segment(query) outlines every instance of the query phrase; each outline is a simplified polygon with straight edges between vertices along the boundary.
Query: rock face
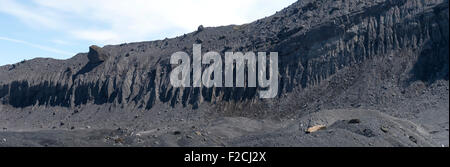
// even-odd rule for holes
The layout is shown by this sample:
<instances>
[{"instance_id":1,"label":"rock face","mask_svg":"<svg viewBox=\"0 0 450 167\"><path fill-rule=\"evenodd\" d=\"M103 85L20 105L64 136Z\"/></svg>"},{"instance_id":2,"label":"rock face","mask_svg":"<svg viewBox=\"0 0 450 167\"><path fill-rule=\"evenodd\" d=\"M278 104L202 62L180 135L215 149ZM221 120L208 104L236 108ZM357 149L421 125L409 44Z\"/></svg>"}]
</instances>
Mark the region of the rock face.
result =
<instances>
[{"instance_id":1,"label":"rock face","mask_svg":"<svg viewBox=\"0 0 450 167\"><path fill-rule=\"evenodd\" d=\"M239 116L263 118L279 117L283 118L311 113L325 109L348 108L362 108L375 109L398 116L406 116L433 108L448 108L448 89L449 67L449 17L448 0L367 0L353 1L303 0L295 3L272 16L247 24L208 28L199 27L199 31L171 39L106 46L102 48L91 46L88 53L81 53L68 60L36 59L13 65L0 67L0 104L9 107L13 110L39 107L50 108L61 107L69 110L93 105L102 106L111 106L110 110L123 107L136 111L157 110L166 107L186 110L207 108L227 116ZM266 100L259 99L257 88L175 88L170 85L169 76L173 66L170 65L170 55L178 51L185 51L192 55L192 47L193 43L202 43L202 52L215 51L222 53L229 51L256 51L279 52L279 92L277 98Z\"/></svg>"},{"instance_id":2,"label":"rock face","mask_svg":"<svg viewBox=\"0 0 450 167\"><path fill-rule=\"evenodd\" d=\"M397 81L390 84L399 85L418 80L430 83L436 80L448 78L448 0L426 1L401 1L382 0L357 2L342 1L333 2L323 1L300 1L270 17L240 26L229 26L207 29L176 38L159 41L135 43L104 47L90 46L88 54L80 54L58 65L50 64L51 69L43 68L37 66L52 61L34 60L18 65L12 70L1 70L0 97L3 104L18 107L25 107L37 104L42 105L74 107L88 103L102 104L107 103L126 103L149 109L156 103L163 103L172 106L180 105L196 109L202 102L213 103L231 102L236 103L269 104L258 99L256 88L173 88L169 83L169 73L173 67L169 64L169 56L176 51L191 52L193 43L199 40L203 41L203 52L219 50L222 54L226 51L279 51L280 81L279 96L299 92L303 95L308 89L326 83L327 97L334 93L348 89L350 85L359 82L375 89L389 77ZM361 97L353 103L376 103L383 95L370 89L357 92ZM307 96L292 107L302 106L310 102L313 98ZM357 80L370 72L373 76L364 80ZM34 75L28 75L31 69Z\"/></svg>"},{"instance_id":3,"label":"rock face","mask_svg":"<svg viewBox=\"0 0 450 167\"><path fill-rule=\"evenodd\" d=\"M100 63L106 61L108 59L109 55L102 50L103 49L95 45L93 45L89 47L89 52L87 56L89 60L90 63Z\"/></svg>"}]
</instances>

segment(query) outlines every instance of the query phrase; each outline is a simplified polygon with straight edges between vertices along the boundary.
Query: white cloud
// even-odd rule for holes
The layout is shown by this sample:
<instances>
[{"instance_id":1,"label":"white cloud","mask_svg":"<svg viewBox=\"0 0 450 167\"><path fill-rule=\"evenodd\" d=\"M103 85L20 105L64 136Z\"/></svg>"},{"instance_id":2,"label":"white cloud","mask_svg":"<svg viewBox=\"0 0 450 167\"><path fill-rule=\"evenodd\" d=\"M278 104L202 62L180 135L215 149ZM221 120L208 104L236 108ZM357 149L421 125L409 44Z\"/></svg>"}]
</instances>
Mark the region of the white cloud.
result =
<instances>
[{"instance_id":1,"label":"white cloud","mask_svg":"<svg viewBox=\"0 0 450 167\"><path fill-rule=\"evenodd\" d=\"M24 22L30 26L40 25L41 26L45 26L45 28L54 28L58 27L59 21L55 20L55 16L51 16L47 11L47 15L38 14L36 8L34 12L32 8L31 8L21 5L13 1L7 0L0 0L0 12L3 12L17 17Z\"/></svg>"},{"instance_id":2,"label":"white cloud","mask_svg":"<svg viewBox=\"0 0 450 167\"><path fill-rule=\"evenodd\" d=\"M15 39L4 37L0 36L0 40L11 42L12 42L29 46L35 48L45 51L54 53L68 56L72 56L75 54L73 53L72 53L57 49L41 45L32 43L26 41Z\"/></svg>"},{"instance_id":3,"label":"white cloud","mask_svg":"<svg viewBox=\"0 0 450 167\"><path fill-rule=\"evenodd\" d=\"M26 23L35 26L52 29L65 33L73 38L84 40L100 44L113 44L143 40L153 40L149 37L153 37L163 38L162 34L180 35L195 30L198 25L211 26L216 26L232 24L242 24L270 15L294 2L296 0L125 0L33 0L27 4L9 0L0 0L0 11L18 17Z\"/></svg>"},{"instance_id":4,"label":"white cloud","mask_svg":"<svg viewBox=\"0 0 450 167\"><path fill-rule=\"evenodd\" d=\"M53 39L49 41L53 43L55 44L62 45L71 45L71 43L70 42L58 39Z\"/></svg>"},{"instance_id":5,"label":"white cloud","mask_svg":"<svg viewBox=\"0 0 450 167\"><path fill-rule=\"evenodd\" d=\"M119 35L112 31L104 30L74 30L76 31L71 31L70 34L77 38L92 41L96 41L102 43L109 42L114 43L121 42Z\"/></svg>"}]
</instances>

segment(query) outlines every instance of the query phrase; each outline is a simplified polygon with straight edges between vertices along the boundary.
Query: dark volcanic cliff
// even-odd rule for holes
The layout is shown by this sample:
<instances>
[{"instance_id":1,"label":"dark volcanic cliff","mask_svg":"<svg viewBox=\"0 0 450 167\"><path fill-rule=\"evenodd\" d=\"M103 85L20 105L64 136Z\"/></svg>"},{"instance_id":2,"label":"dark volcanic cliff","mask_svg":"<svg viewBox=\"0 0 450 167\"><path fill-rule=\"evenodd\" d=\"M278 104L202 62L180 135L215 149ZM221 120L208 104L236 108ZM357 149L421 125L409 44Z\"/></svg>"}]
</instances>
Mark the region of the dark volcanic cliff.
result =
<instances>
[{"instance_id":1,"label":"dark volcanic cliff","mask_svg":"<svg viewBox=\"0 0 450 167\"><path fill-rule=\"evenodd\" d=\"M429 1L398 0L388 1L300 1L270 17L246 25L209 28L173 39L158 41L127 44L91 49L89 54L80 54L71 59L62 61L37 59L1 68L0 97L2 104L17 107L25 107L35 105L42 105L71 107L88 103L102 104L107 103L129 103L149 109L156 103L162 102L172 105L196 106L204 101L211 102L257 100L253 89L234 89L230 91L222 89L175 89L170 86L168 78L171 67L168 61L171 54L179 50L191 52L192 43L201 43L204 51L278 51L280 56L280 95L318 85L343 69L379 58L388 57L402 57L403 64L396 64L401 71L397 71L407 76L393 76L401 82L408 82L416 80L431 81L438 79L448 79L448 1Z\"/></svg>"},{"instance_id":2,"label":"dark volcanic cliff","mask_svg":"<svg viewBox=\"0 0 450 167\"><path fill-rule=\"evenodd\" d=\"M74 109L86 105L107 105L117 108L124 106L136 110L150 110L164 106L196 109L202 106L209 106L230 116L247 116L256 117L301 115L325 109L348 108L360 108L375 109L406 117L403 112L412 113L425 108L422 102L424 91L439 92L432 97L448 99L449 57L449 17L448 0L301 0L272 16L244 25L235 25L212 28L200 28L195 32L172 39L107 46L102 48L91 47L89 53L81 53L68 60L36 59L0 67L0 104L17 109L31 107L62 107L68 109ZM202 44L202 52L217 51L223 53L227 51L255 51L279 52L279 92L277 98L266 100L259 99L255 88L172 88L169 83L169 75L172 68L169 61L171 54L178 51L185 51L191 54L194 42ZM448 107L448 103L441 105Z\"/></svg>"}]
</instances>

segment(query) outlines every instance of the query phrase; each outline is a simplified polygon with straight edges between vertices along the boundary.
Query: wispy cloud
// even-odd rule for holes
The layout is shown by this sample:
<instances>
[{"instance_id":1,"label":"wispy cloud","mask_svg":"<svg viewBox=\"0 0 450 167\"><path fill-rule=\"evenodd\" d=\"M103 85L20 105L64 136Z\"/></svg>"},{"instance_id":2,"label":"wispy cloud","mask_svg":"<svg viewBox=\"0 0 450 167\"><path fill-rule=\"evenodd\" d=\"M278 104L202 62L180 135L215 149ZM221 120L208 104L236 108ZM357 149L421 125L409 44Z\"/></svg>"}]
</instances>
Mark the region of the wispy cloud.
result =
<instances>
[{"instance_id":1,"label":"wispy cloud","mask_svg":"<svg viewBox=\"0 0 450 167\"><path fill-rule=\"evenodd\" d=\"M76 54L72 53L57 49L41 45L32 43L26 41L15 39L4 37L0 36L0 40L11 42L12 42L29 46L35 48L45 51L50 52L67 56L72 56Z\"/></svg>"},{"instance_id":2,"label":"wispy cloud","mask_svg":"<svg viewBox=\"0 0 450 167\"><path fill-rule=\"evenodd\" d=\"M55 30L61 32L71 38L84 40L92 43L103 44L114 44L126 42L132 42L144 39L151 40L150 37L157 37L162 38L166 35L173 36L195 30L197 26L201 24L205 26L216 26L232 24L242 24L272 14L297 0L163 0L129 0L125 1L121 0L39 0L22 1L0 0L0 11L16 17L29 25Z\"/></svg>"},{"instance_id":3,"label":"wispy cloud","mask_svg":"<svg viewBox=\"0 0 450 167\"><path fill-rule=\"evenodd\" d=\"M58 39L53 39L49 41L51 42L58 45L71 45L71 43L67 41Z\"/></svg>"},{"instance_id":4,"label":"wispy cloud","mask_svg":"<svg viewBox=\"0 0 450 167\"><path fill-rule=\"evenodd\" d=\"M37 7L26 6L11 0L0 0L0 12L6 13L15 16L22 21L28 25L33 27L40 26L44 28L61 28L61 22L55 18L58 16L54 13L39 11L42 10Z\"/></svg>"}]
</instances>

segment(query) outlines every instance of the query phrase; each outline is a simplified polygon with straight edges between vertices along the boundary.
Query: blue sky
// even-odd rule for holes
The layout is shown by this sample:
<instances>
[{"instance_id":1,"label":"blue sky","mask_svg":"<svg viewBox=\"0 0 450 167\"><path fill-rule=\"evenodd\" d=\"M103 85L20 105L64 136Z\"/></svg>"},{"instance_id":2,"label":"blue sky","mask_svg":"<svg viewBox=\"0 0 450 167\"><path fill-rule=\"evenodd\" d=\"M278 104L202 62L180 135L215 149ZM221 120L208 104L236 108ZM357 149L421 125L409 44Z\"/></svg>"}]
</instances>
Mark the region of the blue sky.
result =
<instances>
[{"instance_id":1,"label":"blue sky","mask_svg":"<svg viewBox=\"0 0 450 167\"><path fill-rule=\"evenodd\" d=\"M163 0L44 0L0 0L0 65L10 64L38 57L49 57L59 59L67 59L80 52L88 52L88 46L95 44L101 46L108 44L117 44L129 42L147 41L178 36L195 30L200 25L209 26L216 26L247 23L263 17L271 15L296 1L297 0Z\"/></svg>"}]
</instances>

